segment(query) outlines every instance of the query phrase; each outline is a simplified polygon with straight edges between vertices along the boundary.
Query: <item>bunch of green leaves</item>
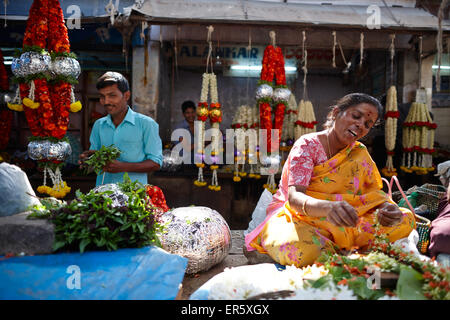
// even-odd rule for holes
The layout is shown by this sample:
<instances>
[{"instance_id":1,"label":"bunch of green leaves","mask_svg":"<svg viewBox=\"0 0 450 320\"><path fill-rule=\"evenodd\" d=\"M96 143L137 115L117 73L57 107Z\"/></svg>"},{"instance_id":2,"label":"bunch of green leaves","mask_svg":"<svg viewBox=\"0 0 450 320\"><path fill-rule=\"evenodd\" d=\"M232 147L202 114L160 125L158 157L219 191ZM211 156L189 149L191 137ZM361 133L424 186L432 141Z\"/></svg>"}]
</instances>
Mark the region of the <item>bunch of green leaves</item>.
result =
<instances>
[{"instance_id":1,"label":"bunch of green leaves","mask_svg":"<svg viewBox=\"0 0 450 320\"><path fill-rule=\"evenodd\" d=\"M48 218L50 215L52 210L56 210L59 209L64 206L68 204L64 201L59 200L53 197L48 197L46 198L41 198L39 199L41 204L39 205L34 205L29 207L29 211L31 211L31 212L27 217L27 219L37 219Z\"/></svg>"},{"instance_id":2,"label":"bunch of green leaves","mask_svg":"<svg viewBox=\"0 0 450 320\"><path fill-rule=\"evenodd\" d=\"M120 156L121 152L118 148L113 145L109 146L110 147L103 146L89 157L88 159L83 162L83 167L85 167L86 173L93 171L98 175L102 172L103 168L110 162L116 159Z\"/></svg>"},{"instance_id":3,"label":"bunch of green leaves","mask_svg":"<svg viewBox=\"0 0 450 320\"><path fill-rule=\"evenodd\" d=\"M154 208L142 197L140 189L134 190L136 183L126 183L131 191L125 192L129 198L126 205L118 207L112 207L112 199L108 196L113 191L107 191L99 193L90 192L86 194L77 191L75 200L63 207L56 210L51 210L50 219L55 224L55 237L54 250L65 249L71 251L78 250L82 252L89 249L112 250L123 248L141 247L151 245L161 246L158 236L162 231L162 225L158 222Z\"/></svg>"}]
</instances>

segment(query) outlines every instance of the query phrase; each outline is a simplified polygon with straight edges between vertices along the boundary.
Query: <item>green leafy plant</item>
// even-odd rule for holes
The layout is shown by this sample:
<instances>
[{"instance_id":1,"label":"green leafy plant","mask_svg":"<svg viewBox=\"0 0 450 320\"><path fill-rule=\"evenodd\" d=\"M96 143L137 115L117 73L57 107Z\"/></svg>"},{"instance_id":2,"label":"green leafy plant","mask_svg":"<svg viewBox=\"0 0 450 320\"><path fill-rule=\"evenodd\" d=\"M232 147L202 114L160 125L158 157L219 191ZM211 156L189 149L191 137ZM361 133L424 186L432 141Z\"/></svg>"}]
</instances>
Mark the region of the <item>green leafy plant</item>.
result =
<instances>
[{"instance_id":1,"label":"green leafy plant","mask_svg":"<svg viewBox=\"0 0 450 320\"><path fill-rule=\"evenodd\" d=\"M123 248L141 247L151 245L161 246L158 236L163 230L163 226L159 223L156 210L146 199L145 191L138 182L131 182L129 178L122 183L123 191L129 197L126 205L118 207L112 207L112 199L108 196L112 191L97 193L91 192L84 194L79 191L76 192L76 199L66 206L51 211L48 216L55 226L55 235L54 250L65 249L71 251L78 250L82 252L91 249L98 249L115 250Z\"/></svg>"},{"instance_id":2,"label":"green leafy plant","mask_svg":"<svg viewBox=\"0 0 450 320\"><path fill-rule=\"evenodd\" d=\"M41 198L39 199L41 203L40 205L34 205L28 208L31 213L27 216L27 219L36 219L47 218L51 215L51 210L56 210L68 204L64 201L59 200L53 197L48 197L46 198Z\"/></svg>"},{"instance_id":3,"label":"green leafy plant","mask_svg":"<svg viewBox=\"0 0 450 320\"><path fill-rule=\"evenodd\" d=\"M98 176L102 172L103 168L110 162L116 159L120 156L121 152L118 148L113 145L109 146L110 147L103 146L92 155L86 160L84 161L83 166L87 173L94 171Z\"/></svg>"}]
</instances>

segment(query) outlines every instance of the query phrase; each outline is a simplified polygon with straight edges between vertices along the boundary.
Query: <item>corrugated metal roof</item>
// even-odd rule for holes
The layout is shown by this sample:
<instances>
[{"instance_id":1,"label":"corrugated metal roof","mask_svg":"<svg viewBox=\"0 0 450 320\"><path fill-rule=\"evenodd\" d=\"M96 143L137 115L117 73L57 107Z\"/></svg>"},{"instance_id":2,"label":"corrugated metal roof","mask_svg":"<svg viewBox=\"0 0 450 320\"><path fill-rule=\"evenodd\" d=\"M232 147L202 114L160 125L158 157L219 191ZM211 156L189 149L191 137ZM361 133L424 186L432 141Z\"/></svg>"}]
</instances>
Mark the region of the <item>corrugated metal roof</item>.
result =
<instances>
[{"instance_id":1,"label":"corrugated metal roof","mask_svg":"<svg viewBox=\"0 0 450 320\"><path fill-rule=\"evenodd\" d=\"M437 30L438 22L437 18L423 9L411 7L394 7L374 5L345 5L298 3L283 3L271 1L244 1L222 0L209 1L205 0L146 0L137 2L131 9L131 14L140 14L154 22L206 22L235 23L311 25L333 27L370 28L370 22L377 22L371 18L375 18L379 12L379 26L383 29L418 30ZM447 19L442 27L445 31L450 30L450 23Z\"/></svg>"}]
</instances>

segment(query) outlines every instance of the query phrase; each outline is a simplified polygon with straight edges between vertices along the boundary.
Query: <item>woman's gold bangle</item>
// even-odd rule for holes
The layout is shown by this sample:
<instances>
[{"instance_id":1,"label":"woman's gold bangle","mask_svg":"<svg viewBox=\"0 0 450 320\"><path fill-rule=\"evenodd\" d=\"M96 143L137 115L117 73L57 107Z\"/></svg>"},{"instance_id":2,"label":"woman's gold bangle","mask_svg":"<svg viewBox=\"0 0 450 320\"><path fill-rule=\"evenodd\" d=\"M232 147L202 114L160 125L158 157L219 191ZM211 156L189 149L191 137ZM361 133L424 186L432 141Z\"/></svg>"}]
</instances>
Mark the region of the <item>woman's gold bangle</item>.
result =
<instances>
[{"instance_id":1,"label":"woman's gold bangle","mask_svg":"<svg viewBox=\"0 0 450 320\"><path fill-rule=\"evenodd\" d=\"M302 209L303 213L305 216L309 216L307 213L305 208L306 206L307 199L305 199L304 203L303 201Z\"/></svg>"}]
</instances>

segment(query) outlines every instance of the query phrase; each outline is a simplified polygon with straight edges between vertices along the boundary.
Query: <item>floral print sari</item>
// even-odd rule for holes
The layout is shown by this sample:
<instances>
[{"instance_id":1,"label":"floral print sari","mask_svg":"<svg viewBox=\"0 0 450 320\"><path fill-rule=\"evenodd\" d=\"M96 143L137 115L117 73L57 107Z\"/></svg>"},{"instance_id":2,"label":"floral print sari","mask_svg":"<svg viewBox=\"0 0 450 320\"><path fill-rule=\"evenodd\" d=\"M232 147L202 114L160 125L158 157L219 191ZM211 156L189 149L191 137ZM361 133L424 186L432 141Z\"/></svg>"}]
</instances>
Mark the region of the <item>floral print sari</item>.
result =
<instances>
[{"instance_id":1,"label":"floral print sari","mask_svg":"<svg viewBox=\"0 0 450 320\"><path fill-rule=\"evenodd\" d=\"M336 248L349 250L364 247L370 244L374 237L375 208L386 201L394 203L382 189L382 181L376 165L371 158L365 146L358 141L343 149L333 157L318 165L314 166L312 175L306 191L306 195L319 199L333 201L346 201L355 208L359 217L357 227L345 227L337 226L327 221L325 217L319 218L306 216L290 208L288 201L285 202L283 208L266 219L257 230L258 234L253 237L246 236L246 244L262 253L269 254L274 260L282 264L301 266L312 264L324 249L332 250ZM405 208L401 208L403 215L402 222L392 227L381 227L384 232L391 242L408 236L415 227L415 215Z\"/></svg>"}]
</instances>

